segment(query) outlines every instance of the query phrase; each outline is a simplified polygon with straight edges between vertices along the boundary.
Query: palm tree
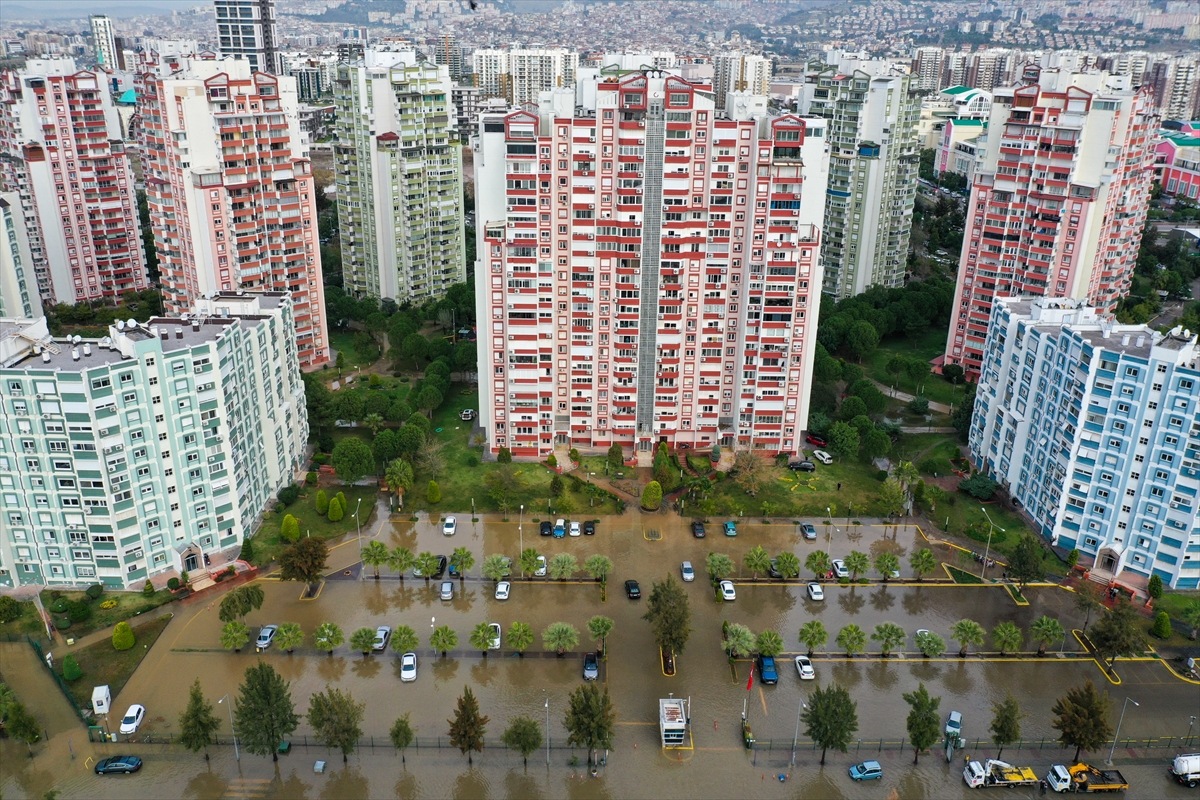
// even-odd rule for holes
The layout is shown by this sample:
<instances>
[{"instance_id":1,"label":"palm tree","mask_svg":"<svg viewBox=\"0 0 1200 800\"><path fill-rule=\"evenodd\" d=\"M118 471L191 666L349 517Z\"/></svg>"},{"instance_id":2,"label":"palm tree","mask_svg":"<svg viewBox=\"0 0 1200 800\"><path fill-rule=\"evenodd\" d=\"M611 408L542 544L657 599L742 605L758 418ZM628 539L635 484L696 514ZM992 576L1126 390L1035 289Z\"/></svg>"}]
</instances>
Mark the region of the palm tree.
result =
<instances>
[{"instance_id":1,"label":"palm tree","mask_svg":"<svg viewBox=\"0 0 1200 800\"><path fill-rule=\"evenodd\" d=\"M851 573L851 580L856 581L859 574L867 572L870 567L870 559L868 555L859 551L851 551L844 561L844 565Z\"/></svg>"},{"instance_id":2,"label":"palm tree","mask_svg":"<svg viewBox=\"0 0 1200 800\"><path fill-rule=\"evenodd\" d=\"M415 556L409 549L402 546L398 546L389 553L388 566L399 575L401 581L404 580L406 572L414 567L416 562Z\"/></svg>"},{"instance_id":3,"label":"palm tree","mask_svg":"<svg viewBox=\"0 0 1200 800\"><path fill-rule=\"evenodd\" d=\"M222 630L220 638L222 646L226 649L240 652L241 648L249 641L249 628L245 624L238 620L233 620L225 624Z\"/></svg>"},{"instance_id":4,"label":"palm tree","mask_svg":"<svg viewBox=\"0 0 1200 800\"><path fill-rule=\"evenodd\" d=\"M430 645L435 651L439 651L444 658L449 650L452 650L457 646L458 640L457 634L448 626L443 625L436 628L431 634Z\"/></svg>"},{"instance_id":5,"label":"palm tree","mask_svg":"<svg viewBox=\"0 0 1200 800\"><path fill-rule=\"evenodd\" d=\"M484 577L498 582L505 578L505 573L510 571L510 567L505 556L498 554L493 554L485 557L481 570Z\"/></svg>"},{"instance_id":6,"label":"palm tree","mask_svg":"<svg viewBox=\"0 0 1200 800\"><path fill-rule=\"evenodd\" d=\"M828 554L821 550L815 550L808 555L805 561L805 568L812 572L816 578L820 579L828 573L831 567L831 562Z\"/></svg>"},{"instance_id":7,"label":"palm tree","mask_svg":"<svg viewBox=\"0 0 1200 800\"><path fill-rule=\"evenodd\" d=\"M973 646L977 648L983 644L985 633L983 628L977 622L967 619L962 619L954 624L951 631L951 639L960 643L959 657L964 658L967 653L968 646Z\"/></svg>"},{"instance_id":8,"label":"palm tree","mask_svg":"<svg viewBox=\"0 0 1200 800\"><path fill-rule=\"evenodd\" d=\"M416 558L415 568L425 580L426 584L430 582L432 575L438 569L438 560L436 555L427 551L419 554Z\"/></svg>"},{"instance_id":9,"label":"palm tree","mask_svg":"<svg viewBox=\"0 0 1200 800\"><path fill-rule=\"evenodd\" d=\"M734 568L733 562L727 555L719 553L709 553L705 561L706 570L714 589L720 581L733 572Z\"/></svg>"},{"instance_id":10,"label":"palm tree","mask_svg":"<svg viewBox=\"0 0 1200 800\"><path fill-rule=\"evenodd\" d=\"M1023 643L1024 634L1017 625L1009 621L1004 621L995 626L992 632L992 638L1002 657L1008 651L1018 651Z\"/></svg>"},{"instance_id":11,"label":"palm tree","mask_svg":"<svg viewBox=\"0 0 1200 800\"><path fill-rule=\"evenodd\" d=\"M770 557L767 551L759 545L755 545L752 549L748 551L744 557L743 563L745 567L753 573L753 580L758 581L759 573L767 571L770 567Z\"/></svg>"},{"instance_id":12,"label":"palm tree","mask_svg":"<svg viewBox=\"0 0 1200 800\"><path fill-rule=\"evenodd\" d=\"M488 656L488 650L491 637L491 631L487 622L481 622L474 627L469 637L469 641L472 647L481 651L484 658Z\"/></svg>"},{"instance_id":13,"label":"palm tree","mask_svg":"<svg viewBox=\"0 0 1200 800\"><path fill-rule=\"evenodd\" d=\"M583 563L583 571L602 584L602 586L606 585L607 578L613 568L613 562L605 556L601 555L592 555Z\"/></svg>"},{"instance_id":14,"label":"palm tree","mask_svg":"<svg viewBox=\"0 0 1200 800\"><path fill-rule=\"evenodd\" d=\"M748 656L753 650L756 644L756 638L747 626L737 623L732 623L725 626L724 635L724 648L731 659Z\"/></svg>"},{"instance_id":15,"label":"palm tree","mask_svg":"<svg viewBox=\"0 0 1200 800\"><path fill-rule=\"evenodd\" d=\"M836 639L837 645L846 651L848 657L852 657L857 654L864 652L867 640L867 635L860 627L855 624L849 624L841 629Z\"/></svg>"},{"instance_id":16,"label":"palm tree","mask_svg":"<svg viewBox=\"0 0 1200 800\"><path fill-rule=\"evenodd\" d=\"M887 582L892 575L898 571L900 565L898 557L892 553L885 552L878 555L875 560L875 569L882 574L884 582Z\"/></svg>"},{"instance_id":17,"label":"palm tree","mask_svg":"<svg viewBox=\"0 0 1200 800\"><path fill-rule=\"evenodd\" d=\"M911 461L901 461L893 470L893 475L906 491L910 491L912 486L919 478L919 471L914 466Z\"/></svg>"},{"instance_id":18,"label":"palm tree","mask_svg":"<svg viewBox=\"0 0 1200 800\"><path fill-rule=\"evenodd\" d=\"M910 557L910 566L916 575L917 581L921 581L924 574L934 572L937 568L938 562L930 548L920 548L912 553Z\"/></svg>"},{"instance_id":19,"label":"palm tree","mask_svg":"<svg viewBox=\"0 0 1200 800\"><path fill-rule=\"evenodd\" d=\"M774 657L783 651L783 641L781 636L775 631L769 629L763 631L758 634L755 640L755 649L758 654L765 657Z\"/></svg>"},{"instance_id":20,"label":"palm tree","mask_svg":"<svg viewBox=\"0 0 1200 800\"><path fill-rule=\"evenodd\" d=\"M526 548L521 553L519 557L519 563L523 576L530 575L537 571L538 565L538 559L541 554L534 548Z\"/></svg>"},{"instance_id":21,"label":"palm tree","mask_svg":"<svg viewBox=\"0 0 1200 800\"><path fill-rule=\"evenodd\" d=\"M314 644L318 649L327 651L328 655L332 655L333 650L344 641L343 633L339 626L334 623L328 622L324 622L317 627L313 634Z\"/></svg>"},{"instance_id":22,"label":"palm tree","mask_svg":"<svg viewBox=\"0 0 1200 800\"><path fill-rule=\"evenodd\" d=\"M374 646L375 635L375 631L368 627L362 627L354 631L350 636L349 643L352 649L360 651L365 658L370 654Z\"/></svg>"},{"instance_id":23,"label":"palm tree","mask_svg":"<svg viewBox=\"0 0 1200 800\"><path fill-rule=\"evenodd\" d=\"M468 548L464 547L458 547L453 550L449 560L450 565L456 569L461 581L465 579L465 573L475 565L475 558Z\"/></svg>"},{"instance_id":24,"label":"palm tree","mask_svg":"<svg viewBox=\"0 0 1200 800\"><path fill-rule=\"evenodd\" d=\"M776 556L776 569L784 580L788 580L798 576L801 569L801 565L797 556L791 552L785 551Z\"/></svg>"},{"instance_id":25,"label":"palm tree","mask_svg":"<svg viewBox=\"0 0 1200 800\"><path fill-rule=\"evenodd\" d=\"M874 631L871 635L871 640L879 642L881 647L881 657L888 658L892 649L906 640L906 633L902 627L892 622L885 622L876 625Z\"/></svg>"},{"instance_id":26,"label":"palm tree","mask_svg":"<svg viewBox=\"0 0 1200 800\"><path fill-rule=\"evenodd\" d=\"M301 626L293 622L285 622L280 625L277 631L275 639L277 646L290 654L298 646L304 641L304 635Z\"/></svg>"},{"instance_id":27,"label":"palm tree","mask_svg":"<svg viewBox=\"0 0 1200 800\"><path fill-rule=\"evenodd\" d=\"M364 547L362 553L362 563L366 566L374 567L374 579L379 580L379 568L388 562L390 553L386 545L381 542L373 540Z\"/></svg>"},{"instance_id":28,"label":"palm tree","mask_svg":"<svg viewBox=\"0 0 1200 800\"><path fill-rule=\"evenodd\" d=\"M396 494L401 508L403 508L403 499L405 492L412 488L414 478L412 466L405 460L398 458L390 462L385 469L385 481L392 492Z\"/></svg>"},{"instance_id":29,"label":"palm tree","mask_svg":"<svg viewBox=\"0 0 1200 800\"><path fill-rule=\"evenodd\" d=\"M556 621L543 630L542 635L544 646L555 651L558 657L562 657L566 651L573 649L579 644L579 633L571 624Z\"/></svg>"},{"instance_id":30,"label":"palm tree","mask_svg":"<svg viewBox=\"0 0 1200 800\"><path fill-rule=\"evenodd\" d=\"M608 617L597 615L591 618L587 624L589 635L600 644L599 650L601 654L605 654L607 637L610 636L614 626L614 621Z\"/></svg>"},{"instance_id":31,"label":"palm tree","mask_svg":"<svg viewBox=\"0 0 1200 800\"><path fill-rule=\"evenodd\" d=\"M525 650L533 643L534 637L531 627L528 623L518 621L511 624L507 637L510 648L517 652L518 656L522 657Z\"/></svg>"},{"instance_id":32,"label":"palm tree","mask_svg":"<svg viewBox=\"0 0 1200 800\"><path fill-rule=\"evenodd\" d=\"M394 631L391 638L391 648L397 653L402 654L406 652L413 651L419 646L419 640L417 635L411 627L404 625L400 625Z\"/></svg>"},{"instance_id":33,"label":"palm tree","mask_svg":"<svg viewBox=\"0 0 1200 800\"><path fill-rule=\"evenodd\" d=\"M915 642L918 649L925 658L932 658L940 656L945 650L945 644L943 639L937 634L927 631L919 631L915 638Z\"/></svg>"},{"instance_id":34,"label":"palm tree","mask_svg":"<svg viewBox=\"0 0 1200 800\"><path fill-rule=\"evenodd\" d=\"M816 649L824 647L828 640L828 633L823 623L817 620L810 620L803 625L799 630L798 638L800 643L806 646L807 650L807 655L811 657Z\"/></svg>"},{"instance_id":35,"label":"palm tree","mask_svg":"<svg viewBox=\"0 0 1200 800\"><path fill-rule=\"evenodd\" d=\"M565 580L572 577L578 569L578 563L577 559L574 555L567 553L561 553L554 556L550 561L548 566L548 570L550 577L560 580Z\"/></svg>"}]
</instances>

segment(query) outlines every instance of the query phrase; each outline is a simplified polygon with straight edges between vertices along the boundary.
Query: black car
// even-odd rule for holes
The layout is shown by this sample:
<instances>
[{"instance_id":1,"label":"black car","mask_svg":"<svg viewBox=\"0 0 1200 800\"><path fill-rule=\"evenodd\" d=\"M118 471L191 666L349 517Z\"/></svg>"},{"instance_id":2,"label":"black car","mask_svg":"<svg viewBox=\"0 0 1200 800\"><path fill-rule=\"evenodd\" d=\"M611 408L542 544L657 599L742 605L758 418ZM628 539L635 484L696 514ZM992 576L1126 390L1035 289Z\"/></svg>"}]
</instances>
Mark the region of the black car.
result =
<instances>
[{"instance_id":1,"label":"black car","mask_svg":"<svg viewBox=\"0 0 1200 800\"><path fill-rule=\"evenodd\" d=\"M541 536L551 536L553 532L553 528L552 523L548 520L540 521L539 532Z\"/></svg>"},{"instance_id":2,"label":"black car","mask_svg":"<svg viewBox=\"0 0 1200 800\"><path fill-rule=\"evenodd\" d=\"M583 523L582 531L584 535L595 535L595 521L589 520Z\"/></svg>"},{"instance_id":3,"label":"black car","mask_svg":"<svg viewBox=\"0 0 1200 800\"><path fill-rule=\"evenodd\" d=\"M139 757L128 755L107 757L97 762L94 768L95 773L99 775L108 774L129 774L140 770L143 762Z\"/></svg>"},{"instance_id":4,"label":"black car","mask_svg":"<svg viewBox=\"0 0 1200 800\"><path fill-rule=\"evenodd\" d=\"M788 468L795 471L813 472L817 469L813 462L806 460L789 462Z\"/></svg>"},{"instance_id":5,"label":"black car","mask_svg":"<svg viewBox=\"0 0 1200 800\"><path fill-rule=\"evenodd\" d=\"M704 524L698 521L691 522L691 529L692 533L695 538L705 538L705 529Z\"/></svg>"},{"instance_id":6,"label":"black car","mask_svg":"<svg viewBox=\"0 0 1200 800\"><path fill-rule=\"evenodd\" d=\"M770 565L768 569L768 573L771 578L780 579L783 577L781 572L777 568L777 558L770 558Z\"/></svg>"},{"instance_id":7,"label":"black car","mask_svg":"<svg viewBox=\"0 0 1200 800\"><path fill-rule=\"evenodd\" d=\"M628 599L640 599L641 595L640 588L636 580L625 580L625 589Z\"/></svg>"},{"instance_id":8,"label":"black car","mask_svg":"<svg viewBox=\"0 0 1200 800\"><path fill-rule=\"evenodd\" d=\"M435 579L439 579L444 575L448 565L448 558L444 555L437 555L438 565L436 570L431 577Z\"/></svg>"}]
</instances>

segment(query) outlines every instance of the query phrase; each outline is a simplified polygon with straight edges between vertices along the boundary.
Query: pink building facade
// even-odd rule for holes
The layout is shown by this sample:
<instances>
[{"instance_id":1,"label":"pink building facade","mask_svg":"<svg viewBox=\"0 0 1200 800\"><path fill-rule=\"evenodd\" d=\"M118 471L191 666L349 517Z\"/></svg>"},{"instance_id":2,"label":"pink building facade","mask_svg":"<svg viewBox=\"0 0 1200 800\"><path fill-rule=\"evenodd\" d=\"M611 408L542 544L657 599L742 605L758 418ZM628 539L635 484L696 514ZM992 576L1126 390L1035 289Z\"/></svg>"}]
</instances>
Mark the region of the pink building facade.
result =
<instances>
[{"instance_id":1,"label":"pink building facade","mask_svg":"<svg viewBox=\"0 0 1200 800\"><path fill-rule=\"evenodd\" d=\"M1156 147L1155 170L1158 183L1166 194L1195 201L1200 195L1200 122L1182 123L1178 130L1161 130Z\"/></svg>"}]
</instances>

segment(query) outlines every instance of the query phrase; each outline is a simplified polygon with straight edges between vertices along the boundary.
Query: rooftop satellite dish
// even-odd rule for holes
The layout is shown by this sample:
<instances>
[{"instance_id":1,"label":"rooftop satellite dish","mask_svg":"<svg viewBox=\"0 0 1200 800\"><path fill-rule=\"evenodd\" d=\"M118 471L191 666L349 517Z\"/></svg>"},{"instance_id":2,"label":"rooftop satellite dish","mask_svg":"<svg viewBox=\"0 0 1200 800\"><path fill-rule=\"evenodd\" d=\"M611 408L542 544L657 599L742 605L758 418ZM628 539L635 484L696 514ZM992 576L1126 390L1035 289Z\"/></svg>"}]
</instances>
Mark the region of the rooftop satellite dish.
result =
<instances>
[{"instance_id":1,"label":"rooftop satellite dish","mask_svg":"<svg viewBox=\"0 0 1200 800\"><path fill-rule=\"evenodd\" d=\"M122 320L117 320L116 325L118 331L123 331L125 327L125 322Z\"/></svg>"},{"instance_id":2,"label":"rooftop satellite dish","mask_svg":"<svg viewBox=\"0 0 1200 800\"><path fill-rule=\"evenodd\" d=\"M136 328L138 324L137 320L133 318L129 318L126 323L127 328L132 329Z\"/></svg>"}]
</instances>

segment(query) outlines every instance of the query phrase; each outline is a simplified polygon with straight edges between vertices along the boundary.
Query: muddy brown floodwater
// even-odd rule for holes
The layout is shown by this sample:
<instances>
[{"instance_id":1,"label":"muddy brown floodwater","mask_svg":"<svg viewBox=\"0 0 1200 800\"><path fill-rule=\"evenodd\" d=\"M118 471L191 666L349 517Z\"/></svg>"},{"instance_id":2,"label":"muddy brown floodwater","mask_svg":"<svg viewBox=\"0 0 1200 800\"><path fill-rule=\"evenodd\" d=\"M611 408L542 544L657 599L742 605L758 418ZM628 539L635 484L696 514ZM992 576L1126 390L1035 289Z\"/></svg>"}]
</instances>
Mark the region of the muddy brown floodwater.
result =
<instances>
[{"instance_id":1,"label":"muddy brown floodwater","mask_svg":"<svg viewBox=\"0 0 1200 800\"><path fill-rule=\"evenodd\" d=\"M366 702L365 746L343 767L340 758L318 746L305 746L306 723L294 735L295 748L277 762L214 746L210 764L174 745L90 743L24 645L0 645L0 670L15 686L34 686L34 709L52 737L29 758L24 747L0 741L0 789L5 797L39 797L54 787L65 797L304 797L317 798L394 797L588 798L621 797L966 797L959 763L949 765L936 749L913 767L911 748L878 750L878 739L899 742L905 735L906 705L900 695L923 682L942 699L941 712L962 711L966 738L987 740L992 704L1011 691L1027 715L1022 724L1025 740L1055 740L1048 708L1070 687L1092 677L1119 705L1127 694L1141 704L1126 714L1121 737L1181 736L1200 703L1200 693L1153 662L1121 664L1122 686L1111 686L1092 662L1071 657L1078 645L1070 638L1063 657L1016 661L819 658L816 681L800 682L787 656L780 659L779 684L746 690L749 661L730 665L719 647L723 620L779 631L789 652L800 651L797 630L809 619L821 619L832 638L849 622L869 632L881 621L896 622L911 635L923 627L948 637L953 622L970 617L989 629L1008 619L1024 628L1044 612L1079 628L1069 593L1055 587L1028 589L1029 606L1018 607L1001 587L881 585L849 587L826 585L824 602L809 601L802 584L783 585L739 571L736 601L717 603L702 570L706 555L715 550L740 561L753 545L800 555L821 547L837 558L853 550L896 552L908 579L907 554L927 544L915 527L818 525L819 541L805 542L792 525L738 524L738 537L724 537L713 524L706 539L694 539L680 517L626 515L601 519L594 537L543 538L529 513L522 523L458 516L458 534L445 538L437 521L386 520L371 534L388 545L444 554L468 546L478 563L450 603L438 600L437 581L400 580L385 568L380 580L357 580L357 539L344 542L330 553L331 578L315 600L301 600L299 585L262 580L267 602L247 619L251 627L294 620L309 634L320 622L335 621L347 634L359 627L410 625L422 639L416 683L399 682L399 659L393 652L364 658L342 646L330 657L305 644L295 654L221 651L216 601L182 608L112 706L117 714L136 701L149 709L139 737L175 735L190 683L197 678L212 701L236 691L246 668L261 657L286 676L301 714L311 694L332 683ZM601 678L612 692L619 722L613 750L594 778L570 759L586 754L566 748L562 721L568 693L582 682L580 654L591 647L585 623L597 613L616 620ZM517 580L508 601L496 601L492 582L477 578L484 557L497 552L516 558L522 543L545 554L606 555L615 563L606 603L596 584ZM862 743L830 756L822 770L811 747L798 750L795 770L789 769L797 709L814 687L832 681L846 685L857 703ZM622 583L632 577L647 595L652 582L678 573L684 559L696 566L697 581L684 585L692 604L692 635L671 679L662 674L642 601L627 600ZM490 721L487 748L469 768L464 757L446 748L447 720L464 685L471 686ZM528 622L539 637L525 659L505 647L485 659L466 642L472 627L481 622ZM524 769L519 756L499 748L499 736L510 718L522 713L543 722L550 702L550 766L541 750ZM691 698L694 751L665 752L658 745L657 700L669 695ZM1164 775L1167 751L1162 764L1121 766L1133 784L1127 797L1184 796ZM567 658L542 657L540 631L557 620L570 623L581 632L581 647ZM392 721L407 712L423 745L402 763L386 741ZM94 759L130 751L147 762L140 774L99 778L90 772ZM846 777L847 766L868 757L882 761L886 775L880 783L855 784ZM427 640L433 624L450 626L459 634L459 648L445 659L430 651ZM1049 743L1044 749L1004 753L1016 761L1041 768L1071 756ZM744 701L761 748L751 753L740 746L739 723ZM1034 796L1035 790L1007 790L1006 797ZM329 761L326 774L312 771L317 759ZM987 745L977 755L995 755Z\"/></svg>"}]
</instances>

